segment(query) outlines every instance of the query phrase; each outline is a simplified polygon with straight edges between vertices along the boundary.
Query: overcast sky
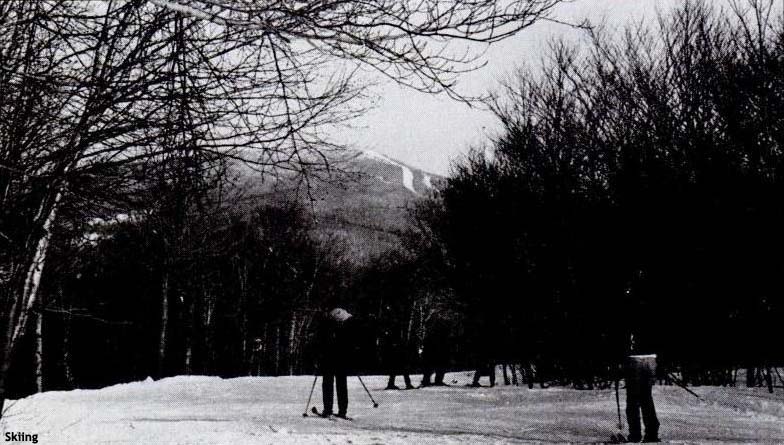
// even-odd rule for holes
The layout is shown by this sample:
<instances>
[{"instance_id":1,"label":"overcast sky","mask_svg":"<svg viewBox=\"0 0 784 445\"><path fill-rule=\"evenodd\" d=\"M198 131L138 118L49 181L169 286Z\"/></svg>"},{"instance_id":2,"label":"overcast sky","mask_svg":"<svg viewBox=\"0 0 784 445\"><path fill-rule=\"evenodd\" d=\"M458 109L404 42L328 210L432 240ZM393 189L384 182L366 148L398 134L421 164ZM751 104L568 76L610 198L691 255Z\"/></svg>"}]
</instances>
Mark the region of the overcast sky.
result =
<instances>
[{"instance_id":1,"label":"overcast sky","mask_svg":"<svg viewBox=\"0 0 784 445\"><path fill-rule=\"evenodd\" d=\"M343 134L342 138L360 148L373 150L427 171L443 175L448 173L450 162L466 152L469 147L479 145L488 140L488 135L498 131L497 123L491 114L485 110L470 108L466 105L443 96L430 96L387 83L379 87L380 104L354 124L358 127ZM522 63L531 63L542 58L549 41L560 36L574 41L583 37L580 31L550 22L539 22L511 39L492 46L487 55L488 65L479 71L463 76L460 81L460 90L472 94L479 94L495 87L500 78ZM657 9L666 11L680 0L576 0L561 6L554 17L573 22L586 18L593 23L604 21L608 27L620 28L631 22L655 18Z\"/></svg>"}]
</instances>

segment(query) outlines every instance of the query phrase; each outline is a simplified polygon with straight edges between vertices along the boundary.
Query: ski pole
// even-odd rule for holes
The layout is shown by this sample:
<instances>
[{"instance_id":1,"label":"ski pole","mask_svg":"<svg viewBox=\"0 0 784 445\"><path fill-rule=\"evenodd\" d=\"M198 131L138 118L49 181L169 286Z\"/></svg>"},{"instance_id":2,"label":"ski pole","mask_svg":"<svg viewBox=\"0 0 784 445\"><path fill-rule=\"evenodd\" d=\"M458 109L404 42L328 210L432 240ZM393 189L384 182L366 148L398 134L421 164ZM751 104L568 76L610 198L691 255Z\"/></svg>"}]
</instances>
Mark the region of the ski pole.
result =
<instances>
[{"instance_id":1,"label":"ski pole","mask_svg":"<svg viewBox=\"0 0 784 445\"><path fill-rule=\"evenodd\" d=\"M691 390L679 379L673 374L668 372L668 376L674 381L676 385L683 389L695 397L700 400L702 400L702 398L697 394Z\"/></svg>"},{"instance_id":2,"label":"ski pole","mask_svg":"<svg viewBox=\"0 0 784 445\"><path fill-rule=\"evenodd\" d=\"M308 399L305 409L302 415L303 417L307 417L308 415L308 410L315 387L318 378L317 374L314 378L313 382Z\"/></svg>"},{"instance_id":3,"label":"ski pole","mask_svg":"<svg viewBox=\"0 0 784 445\"><path fill-rule=\"evenodd\" d=\"M373 398L370 392L364 383L359 375L357 375L357 377L362 385L364 389L370 398L373 403L373 407L377 409L379 405L378 404Z\"/></svg>"}]
</instances>

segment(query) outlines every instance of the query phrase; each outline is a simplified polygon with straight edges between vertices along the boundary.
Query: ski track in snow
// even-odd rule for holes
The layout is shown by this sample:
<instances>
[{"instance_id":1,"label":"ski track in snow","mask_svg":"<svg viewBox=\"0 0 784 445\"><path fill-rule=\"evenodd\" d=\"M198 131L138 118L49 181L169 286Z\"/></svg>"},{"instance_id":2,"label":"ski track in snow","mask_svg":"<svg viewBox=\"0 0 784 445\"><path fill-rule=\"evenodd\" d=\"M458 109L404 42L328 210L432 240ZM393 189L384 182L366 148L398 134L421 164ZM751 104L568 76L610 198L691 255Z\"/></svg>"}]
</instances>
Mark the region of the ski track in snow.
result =
<instances>
[{"instance_id":1,"label":"ski track in snow","mask_svg":"<svg viewBox=\"0 0 784 445\"><path fill-rule=\"evenodd\" d=\"M402 180L404 187L412 192L413 194L418 195L418 192L414 189L413 180L414 176L412 170L408 167L401 163L376 152L369 150L363 150L362 152L365 156L402 168Z\"/></svg>"},{"instance_id":2,"label":"ski track in snow","mask_svg":"<svg viewBox=\"0 0 784 445\"><path fill-rule=\"evenodd\" d=\"M462 386L470 381L471 373L461 372L448 374L448 382L457 381L452 387L437 387L408 391L384 391L386 376L372 376L363 378L381 407L374 409L357 379L349 378L349 414L355 421L332 421L314 417L302 418L303 409L321 405L320 383L316 387L310 407L304 407L314 377L249 377L230 379L200 376L179 376L156 381L150 380L117 385L97 390L79 390L38 394L16 401L9 401L7 414L0 423L0 438L7 432L22 432L39 435L40 444L318 444L326 443L383 444L601 443L616 431L617 415L613 390L578 390L556 387L546 389L506 386L473 389ZM694 389L708 402L698 401L680 388L657 386L654 391L664 443L784 443L784 395L779 391L771 395L763 388L698 387Z\"/></svg>"}]
</instances>

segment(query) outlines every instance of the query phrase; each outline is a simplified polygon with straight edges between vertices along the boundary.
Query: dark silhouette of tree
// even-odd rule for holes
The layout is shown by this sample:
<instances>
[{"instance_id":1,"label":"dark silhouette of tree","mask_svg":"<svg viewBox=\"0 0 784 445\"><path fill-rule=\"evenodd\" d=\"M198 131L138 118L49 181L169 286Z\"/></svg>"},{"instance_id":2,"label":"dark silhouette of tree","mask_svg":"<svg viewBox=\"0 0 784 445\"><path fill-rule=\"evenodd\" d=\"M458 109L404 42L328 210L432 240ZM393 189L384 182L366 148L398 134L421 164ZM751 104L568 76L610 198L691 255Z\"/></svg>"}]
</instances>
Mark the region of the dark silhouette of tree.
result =
<instances>
[{"instance_id":1,"label":"dark silhouette of tree","mask_svg":"<svg viewBox=\"0 0 784 445\"><path fill-rule=\"evenodd\" d=\"M580 51L562 43L552 45L550 59L538 73L520 69L491 103L504 128L487 150L478 150L457 167L441 192L441 200L427 205L442 207L424 233L444 246L451 272L449 282L480 330L495 326L517 339L516 359L538 361L537 370L580 385L606 373L620 356L631 329L650 329L663 360L679 369L690 382L721 382L727 368L743 364L760 368L782 358L770 345L774 316L781 313L780 286L776 278L782 239L780 232L781 142L783 82L782 23L772 14L773 2L757 2L721 14L705 3L695 0L661 17L656 27L637 26L618 38L595 31L592 46Z\"/></svg>"}]
</instances>

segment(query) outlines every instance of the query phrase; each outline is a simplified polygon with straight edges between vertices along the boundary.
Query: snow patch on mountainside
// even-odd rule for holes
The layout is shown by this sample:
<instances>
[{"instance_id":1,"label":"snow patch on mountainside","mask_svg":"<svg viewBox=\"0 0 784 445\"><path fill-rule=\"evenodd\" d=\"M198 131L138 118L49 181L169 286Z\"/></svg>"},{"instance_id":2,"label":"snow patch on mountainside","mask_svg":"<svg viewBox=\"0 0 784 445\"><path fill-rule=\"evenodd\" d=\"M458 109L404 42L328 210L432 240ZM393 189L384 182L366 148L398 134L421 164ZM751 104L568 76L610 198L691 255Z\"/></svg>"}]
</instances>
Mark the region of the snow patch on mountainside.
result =
<instances>
[{"instance_id":1,"label":"snow patch on mountainside","mask_svg":"<svg viewBox=\"0 0 784 445\"><path fill-rule=\"evenodd\" d=\"M427 174L423 174L423 184L424 184L426 188L431 189L433 188L432 181L430 180L432 180L431 176Z\"/></svg>"},{"instance_id":2,"label":"snow patch on mountainside","mask_svg":"<svg viewBox=\"0 0 784 445\"><path fill-rule=\"evenodd\" d=\"M402 168L402 182L404 187L416 195L418 195L418 193L414 187L414 175L411 169L405 165L381 154L370 150L363 150L362 152L366 157L384 162L388 164Z\"/></svg>"}]
</instances>

